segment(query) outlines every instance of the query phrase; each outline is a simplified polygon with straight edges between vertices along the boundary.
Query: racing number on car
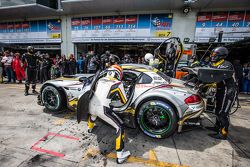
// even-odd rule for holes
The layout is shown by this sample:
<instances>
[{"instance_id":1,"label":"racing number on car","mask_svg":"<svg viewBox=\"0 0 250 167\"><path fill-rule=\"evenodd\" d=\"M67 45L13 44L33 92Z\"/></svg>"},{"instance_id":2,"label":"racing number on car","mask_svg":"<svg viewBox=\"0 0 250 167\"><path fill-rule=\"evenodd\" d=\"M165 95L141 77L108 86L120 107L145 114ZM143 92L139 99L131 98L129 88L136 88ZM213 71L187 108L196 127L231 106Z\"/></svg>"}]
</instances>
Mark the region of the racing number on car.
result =
<instances>
[{"instance_id":1,"label":"racing number on car","mask_svg":"<svg viewBox=\"0 0 250 167\"><path fill-rule=\"evenodd\" d=\"M168 37L172 34L171 33L170 31L164 31L166 32L162 32L158 33L158 37Z\"/></svg>"}]
</instances>

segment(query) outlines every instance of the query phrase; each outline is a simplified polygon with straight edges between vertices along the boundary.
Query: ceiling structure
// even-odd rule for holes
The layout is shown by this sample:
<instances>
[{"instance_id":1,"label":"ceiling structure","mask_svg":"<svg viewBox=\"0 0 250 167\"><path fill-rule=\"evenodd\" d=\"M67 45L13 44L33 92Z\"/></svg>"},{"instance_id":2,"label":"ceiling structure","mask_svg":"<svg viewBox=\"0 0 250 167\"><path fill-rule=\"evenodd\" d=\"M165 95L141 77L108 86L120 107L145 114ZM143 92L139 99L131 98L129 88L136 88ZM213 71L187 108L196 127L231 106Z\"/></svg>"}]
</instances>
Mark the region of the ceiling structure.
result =
<instances>
[{"instance_id":1,"label":"ceiling structure","mask_svg":"<svg viewBox=\"0 0 250 167\"><path fill-rule=\"evenodd\" d=\"M181 10L185 5L185 1L192 2L188 4L192 9L204 10L221 9L235 9L239 10L242 8L246 9L246 8L250 9L250 5L249 0L61 0L62 10L57 10L53 9L34 3L34 0L1 0L0 1L4 1L0 4L0 21L5 20L20 19L22 20L34 18L51 16L72 15L84 14L105 13L113 13L122 14L126 12L130 12L162 10ZM3 2L7 1L6 2L11 3L3 7Z\"/></svg>"}]
</instances>

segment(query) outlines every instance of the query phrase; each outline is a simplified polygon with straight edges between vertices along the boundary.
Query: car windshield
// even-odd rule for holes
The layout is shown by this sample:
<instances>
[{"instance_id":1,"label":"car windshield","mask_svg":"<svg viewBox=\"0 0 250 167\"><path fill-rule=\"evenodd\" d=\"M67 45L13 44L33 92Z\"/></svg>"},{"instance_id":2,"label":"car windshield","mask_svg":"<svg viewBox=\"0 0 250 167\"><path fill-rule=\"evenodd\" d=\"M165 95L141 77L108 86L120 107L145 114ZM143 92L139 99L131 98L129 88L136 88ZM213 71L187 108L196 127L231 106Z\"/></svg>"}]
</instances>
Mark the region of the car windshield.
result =
<instances>
[{"instance_id":1,"label":"car windshield","mask_svg":"<svg viewBox=\"0 0 250 167\"><path fill-rule=\"evenodd\" d=\"M158 70L156 73L160 76L166 81L170 83L171 81L171 77L168 76L162 72Z\"/></svg>"}]
</instances>

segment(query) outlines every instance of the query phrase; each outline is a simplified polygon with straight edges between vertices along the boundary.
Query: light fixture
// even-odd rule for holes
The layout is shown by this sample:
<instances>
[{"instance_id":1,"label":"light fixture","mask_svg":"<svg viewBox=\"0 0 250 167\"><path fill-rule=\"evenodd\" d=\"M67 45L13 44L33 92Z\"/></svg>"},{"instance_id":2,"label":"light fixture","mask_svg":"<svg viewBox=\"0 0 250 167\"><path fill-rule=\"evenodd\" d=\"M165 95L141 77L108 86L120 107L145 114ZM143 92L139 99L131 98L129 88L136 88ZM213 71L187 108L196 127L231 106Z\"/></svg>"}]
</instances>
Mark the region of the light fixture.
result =
<instances>
[{"instance_id":1,"label":"light fixture","mask_svg":"<svg viewBox=\"0 0 250 167\"><path fill-rule=\"evenodd\" d=\"M184 4L189 4L197 2L199 0L184 0Z\"/></svg>"},{"instance_id":2,"label":"light fixture","mask_svg":"<svg viewBox=\"0 0 250 167\"><path fill-rule=\"evenodd\" d=\"M184 6L183 11L184 14L187 14L191 11L191 7L188 6Z\"/></svg>"}]
</instances>

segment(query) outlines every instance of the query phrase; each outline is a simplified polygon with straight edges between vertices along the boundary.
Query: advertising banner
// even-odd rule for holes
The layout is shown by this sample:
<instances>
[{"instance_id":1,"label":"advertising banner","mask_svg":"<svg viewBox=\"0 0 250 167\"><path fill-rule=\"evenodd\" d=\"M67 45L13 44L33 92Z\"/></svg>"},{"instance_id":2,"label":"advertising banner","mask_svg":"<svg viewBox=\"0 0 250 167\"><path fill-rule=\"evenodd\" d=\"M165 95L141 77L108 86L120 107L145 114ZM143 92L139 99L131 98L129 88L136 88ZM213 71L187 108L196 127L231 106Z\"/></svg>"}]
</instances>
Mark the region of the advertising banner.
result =
<instances>
[{"instance_id":1,"label":"advertising banner","mask_svg":"<svg viewBox=\"0 0 250 167\"><path fill-rule=\"evenodd\" d=\"M57 19L51 19L49 20L40 20L30 21L16 22L0 23L0 42L7 43L60 43L61 41L61 21Z\"/></svg>"},{"instance_id":2,"label":"advertising banner","mask_svg":"<svg viewBox=\"0 0 250 167\"><path fill-rule=\"evenodd\" d=\"M72 42L76 43L77 42L81 43L88 42L160 42L165 39L171 37L172 19L173 14L145 14L141 15L130 15L108 16L88 17L76 18L72 18L71 22L72 30ZM82 26L79 25L80 21Z\"/></svg>"},{"instance_id":3,"label":"advertising banner","mask_svg":"<svg viewBox=\"0 0 250 167\"><path fill-rule=\"evenodd\" d=\"M208 42L210 37L218 37L218 33L223 30L223 35L222 42L234 42L240 40L245 38L243 37L250 37L249 12L250 11L231 11L229 12L203 12L198 14L197 18L195 36L195 41L198 42Z\"/></svg>"}]
</instances>

